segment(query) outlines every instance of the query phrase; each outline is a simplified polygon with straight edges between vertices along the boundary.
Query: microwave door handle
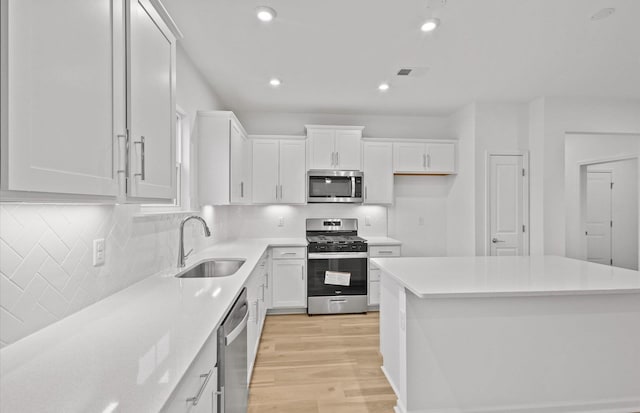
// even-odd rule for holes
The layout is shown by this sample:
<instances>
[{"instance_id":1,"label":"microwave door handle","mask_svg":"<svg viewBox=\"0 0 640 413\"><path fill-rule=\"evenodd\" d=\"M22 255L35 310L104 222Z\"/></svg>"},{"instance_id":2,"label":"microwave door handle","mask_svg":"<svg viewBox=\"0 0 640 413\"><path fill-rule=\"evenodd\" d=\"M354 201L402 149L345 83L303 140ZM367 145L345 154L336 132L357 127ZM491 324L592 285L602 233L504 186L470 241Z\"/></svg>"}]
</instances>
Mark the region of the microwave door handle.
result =
<instances>
[{"instance_id":1,"label":"microwave door handle","mask_svg":"<svg viewBox=\"0 0 640 413\"><path fill-rule=\"evenodd\" d=\"M356 177L353 177L352 175L351 179L352 183L351 188L351 197L354 198L355 198L356 194Z\"/></svg>"}]
</instances>

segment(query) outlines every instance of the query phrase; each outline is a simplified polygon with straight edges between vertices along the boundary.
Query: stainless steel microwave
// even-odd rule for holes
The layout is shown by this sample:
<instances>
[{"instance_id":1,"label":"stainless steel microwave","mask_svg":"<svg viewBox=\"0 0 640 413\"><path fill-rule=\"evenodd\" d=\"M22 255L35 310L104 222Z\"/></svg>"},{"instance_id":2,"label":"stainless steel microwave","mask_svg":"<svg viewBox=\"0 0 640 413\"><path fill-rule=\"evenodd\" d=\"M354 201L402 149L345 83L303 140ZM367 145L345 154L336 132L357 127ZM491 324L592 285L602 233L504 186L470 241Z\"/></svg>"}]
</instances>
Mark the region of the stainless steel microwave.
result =
<instances>
[{"instance_id":1,"label":"stainless steel microwave","mask_svg":"<svg viewBox=\"0 0 640 413\"><path fill-rule=\"evenodd\" d=\"M307 203L363 203L363 173L359 171L319 170L310 170L308 173L308 190Z\"/></svg>"}]
</instances>

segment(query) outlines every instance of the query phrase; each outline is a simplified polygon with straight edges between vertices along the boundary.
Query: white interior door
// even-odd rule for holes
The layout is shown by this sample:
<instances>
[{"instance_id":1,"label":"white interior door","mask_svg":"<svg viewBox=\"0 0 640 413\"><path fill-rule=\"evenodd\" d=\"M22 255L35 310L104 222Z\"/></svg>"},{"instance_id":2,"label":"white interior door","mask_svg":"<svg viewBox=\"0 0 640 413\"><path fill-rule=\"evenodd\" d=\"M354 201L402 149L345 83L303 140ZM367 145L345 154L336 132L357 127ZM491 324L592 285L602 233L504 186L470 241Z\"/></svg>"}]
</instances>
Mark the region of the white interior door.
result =
<instances>
[{"instance_id":1,"label":"white interior door","mask_svg":"<svg viewBox=\"0 0 640 413\"><path fill-rule=\"evenodd\" d=\"M611 265L612 261L611 229L612 215L612 190L611 186L612 179L611 172L587 172L586 207L586 229L585 233L587 241L587 260L591 262L602 263L600 264Z\"/></svg>"},{"instance_id":2,"label":"white interior door","mask_svg":"<svg viewBox=\"0 0 640 413\"><path fill-rule=\"evenodd\" d=\"M489 205L490 232L489 233L490 255L494 256L519 255L525 255L524 247L524 190L523 155L491 155L490 160Z\"/></svg>"}]
</instances>

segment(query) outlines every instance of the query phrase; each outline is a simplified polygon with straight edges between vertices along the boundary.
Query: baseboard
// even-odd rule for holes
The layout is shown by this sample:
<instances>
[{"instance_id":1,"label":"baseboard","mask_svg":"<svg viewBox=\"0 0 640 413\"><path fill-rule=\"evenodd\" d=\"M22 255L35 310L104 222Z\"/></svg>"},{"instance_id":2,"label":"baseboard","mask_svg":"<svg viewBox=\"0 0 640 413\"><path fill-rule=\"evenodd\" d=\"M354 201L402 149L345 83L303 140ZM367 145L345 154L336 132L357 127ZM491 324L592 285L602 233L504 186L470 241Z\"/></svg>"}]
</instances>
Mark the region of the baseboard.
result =
<instances>
[{"instance_id":1,"label":"baseboard","mask_svg":"<svg viewBox=\"0 0 640 413\"><path fill-rule=\"evenodd\" d=\"M282 308L268 309L267 311L267 315L277 315L296 314L306 314L307 312L306 306L305 308Z\"/></svg>"}]
</instances>

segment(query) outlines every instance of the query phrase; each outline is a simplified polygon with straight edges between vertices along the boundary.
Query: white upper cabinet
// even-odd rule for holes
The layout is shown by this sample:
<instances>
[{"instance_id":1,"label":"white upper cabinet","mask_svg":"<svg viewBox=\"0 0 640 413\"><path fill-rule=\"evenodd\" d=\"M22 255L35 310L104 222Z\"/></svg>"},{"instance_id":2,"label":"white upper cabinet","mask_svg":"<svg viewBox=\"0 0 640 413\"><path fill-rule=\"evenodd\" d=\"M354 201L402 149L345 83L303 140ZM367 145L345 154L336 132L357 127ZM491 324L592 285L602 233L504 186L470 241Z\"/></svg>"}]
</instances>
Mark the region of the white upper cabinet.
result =
<instances>
[{"instance_id":1,"label":"white upper cabinet","mask_svg":"<svg viewBox=\"0 0 640 413\"><path fill-rule=\"evenodd\" d=\"M9 198L68 200L100 197L164 201L175 197L175 57L176 28L164 23L170 20L163 10L156 10L148 0L48 0L7 0L2 2L3 45L2 50L2 89L7 91L7 99L2 101L2 188Z\"/></svg>"},{"instance_id":2,"label":"white upper cabinet","mask_svg":"<svg viewBox=\"0 0 640 413\"><path fill-rule=\"evenodd\" d=\"M284 139L280 140L279 151L279 161L280 203L298 204L302 204L306 202L306 182L305 163L306 143L302 140L288 140Z\"/></svg>"},{"instance_id":3,"label":"white upper cabinet","mask_svg":"<svg viewBox=\"0 0 640 413\"><path fill-rule=\"evenodd\" d=\"M200 204L218 205L241 204L251 203L251 146L243 127L232 112L226 111L199 111L197 119L198 143L198 174L199 200Z\"/></svg>"},{"instance_id":4,"label":"white upper cabinet","mask_svg":"<svg viewBox=\"0 0 640 413\"><path fill-rule=\"evenodd\" d=\"M362 131L364 127L356 126L335 126L313 125L306 125L308 140L308 155L309 160L308 169L314 169L355 170L361 170L361 145Z\"/></svg>"},{"instance_id":5,"label":"white upper cabinet","mask_svg":"<svg viewBox=\"0 0 640 413\"><path fill-rule=\"evenodd\" d=\"M265 203L269 204L278 202L279 192L279 141L270 139L256 139L252 141L253 149L253 191L252 198L254 203Z\"/></svg>"},{"instance_id":6,"label":"white upper cabinet","mask_svg":"<svg viewBox=\"0 0 640 413\"><path fill-rule=\"evenodd\" d=\"M252 169L253 177L253 189L252 198L254 203L263 203L270 204L277 203L300 204L305 203L306 176L305 171L305 141L300 139L260 139L253 139L253 165Z\"/></svg>"},{"instance_id":7,"label":"white upper cabinet","mask_svg":"<svg viewBox=\"0 0 640 413\"><path fill-rule=\"evenodd\" d=\"M123 79L116 76L118 58L124 63L124 56L120 56L114 45L117 39L115 34L123 23L121 14L112 13L112 0L97 0L89 2L85 0L11 0L3 3L2 26L6 26L6 50L3 46L2 89L8 91L8 99L2 109L3 163L3 189L69 194L117 196L118 184L114 162L116 156L116 134L124 132L123 102L117 101L113 90L124 86Z\"/></svg>"},{"instance_id":8,"label":"white upper cabinet","mask_svg":"<svg viewBox=\"0 0 640 413\"><path fill-rule=\"evenodd\" d=\"M129 140L129 177L127 187L128 196L136 198L171 200L176 196L175 116L175 38L160 16L148 0L130 0L128 43L129 47L128 59L129 83L128 97Z\"/></svg>"},{"instance_id":9,"label":"white upper cabinet","mask_svg":"<svg viewBox=\"0 0 640 413\"><path fill-rule=\"evenodd\" d=\"M393 144L390 142L379 142L365 141L363 144L363 162L364 184L364 204L393 204L393 188L394 184L393 177Z\"/></svg>"},{"instance_id":10,"label":"white upper cabinet","mask_svg":"<svg viewBox=\"0 0 640 413\"><path fill-rule=\"evenodd\" d=\"M413 174L456 174L456 142L430 142L402 141L393 143L394 162L393 173L400 174L404 173Z\"/></svg>"}]
</instances>

